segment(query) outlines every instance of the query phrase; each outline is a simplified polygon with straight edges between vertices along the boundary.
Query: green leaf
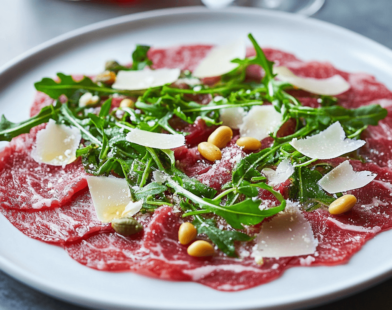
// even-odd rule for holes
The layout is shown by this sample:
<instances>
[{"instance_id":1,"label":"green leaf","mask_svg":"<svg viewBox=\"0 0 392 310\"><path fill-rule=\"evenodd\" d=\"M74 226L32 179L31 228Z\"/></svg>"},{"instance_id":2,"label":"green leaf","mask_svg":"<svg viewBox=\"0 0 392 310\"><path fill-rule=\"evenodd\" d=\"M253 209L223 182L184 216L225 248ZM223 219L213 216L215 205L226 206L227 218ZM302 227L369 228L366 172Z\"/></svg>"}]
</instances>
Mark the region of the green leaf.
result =
<instances>
[{"instance_id":1,"label":"green leaf","mask_svg":"<svg viewBox=\"0 0 392 310\"><path fill-rule=\"evenodd\" d=\"M311 209L313 210L323 205L327 206L335 200L335 198L329 195L318 185L318 181L322 178L322 174L316 170L312 170L306 167L297 167L293 176L294 178L293 186L289 189L289 197L294 200L298 200L305 205L307 209Z\"/></svg>"},{"instance_id":2,"label":"green leaf","mask_svg":"<svg viewBox=\"0 0 392 310\"><path fill-rule=\"evenodd\" d=\"M150 48L150 46L142 45L136 45L136 49L133 51L132 56L133 63L132 64L132 70L143 70L146 66L150 66L152 65L152 61L148 58L147 54Z\"/></svg>"},{"instance_id":3,"label":"green leaf","mask_svg":"<svg viewBox=\"0 0 392 310\"><path fill-rule=\"evenodd\" d=\"M260 200L247 199L239 203L229 206L220 206L220 200L214 200L206 198L203 199L186 190L173 180L169 180L167 183L168 186L174 189L176 193L182 195L196 203L203 211L203 213L211 212L222 217L235 229L243 229L242 224L249 225L254 225L259 223L266 217L271 216L285 209L285 201L283 200L280 206L271 208L266 210L260 210L259 206L261 202ZM183 216L193 215L193 212L189 212ZM196 214L200 214L201 213L195 210Z\"/></svg>"},{"instance_id":4,"label":"green leaf","mask_svg":"<svg viewBox=\"0 0 392 310\"><path fill-rule=\"evenodd\" d=\"M248 37L251 41L253 45L256 52L256 56L250 61L250 64L255 64L259 65L264 69L265 73L264 80L267 81L273 79L274 76L273 71L273 65L274 63L268 60L265 55L263 51L257 42L254 38L252 34L248 34Z\"/></svg>"},{"instance_id":5,"label":"green leaf","mask_svg":"<svg viewBox=\"0 0 392 310\"><path fill-rule=\"evenodd\" d=\"M213 243L223 252L227 255L231 257L238 257L235 248L234 241L250 241L254 238L243 233L236 231L222 230L216 227L216 221L213 219L205 219L199 215L195 215L194 218L193 225L196 227L199 234L206 234ZM185 211L191 211L195 209L191 204L185 201L180 201L181 208Z\"/></svg>"},{"instance_id":6,"label":"green leaf","mask_svg":"<svg viewBox=\"0 0 392 310\"><path fill-rule=\"evenodd\" d=\"M101 96L106 95L117 93L128 95L132 93L129 91L119 90L108 88L109 87L100 86L87 77L83 77L83 79L79 81L75 81L71 75L66 75L62 73L57 74L59 81L49 78L44 78L40 81L34 84L37 91L43 92L49 96L54 99L58 99L61 95L65 95L68 98L72 97L76 91L82 90L94 93Z\"/></svg>"},{"instance_id":7,"label":"green leaf","mask_svg":"<svg viewBox=\"0 0 392 310\"><path fill-rule=\"evenodd\" d=\"M62 117L72 126L76 127L80 130L82 134L84 139L88 139L87 140L100 146L102 146L102 142L94 136L85 128L81 125L79 119L76 118L72 112L68 107L67 104L63 104L60 109Z\"/></svg>"},{"instance_id":8,"label":"green leaf","mask_svg":"<svg viewBox=\"0 0 392 310\"><path fill-rule=\"evenodd\" d=\"M136 199L139 200L144 198L148 196L155 195L159 194L167 190L167 188L166 186L156 182L152 182L147 185L136 191L135 194Z\"/></svg>"},{"instance_id":9,"label":"green leaf","mask_svg":"<svg viewBox=\"0 0 392 310\"><path fill-rule=\"evenodd\" d=\"M25 133L29 133L32 128L44 123L46 123L51 119L55 119L59 110L60 110L61 104L57 102L56 106L52 106L52 105L42 108L40 112L35 116L27 120L17 123L10 122L4 115L1 116L0 125L0 141L11 141L11 139Z\"/></svg>"},{"instance_id":10,"label":"green leaf","mask_svg":"<svg viewBox=\"0 0 392 310\"><path fill-rule=\"evenodd\" d=\"M105 118L103 117L105 117L109 114L111 107L112 102L112 98L110 98L106 100L102 105L99 113L99 117Z\"/></svg>"},{"instance_id":11,"label":"green leaf","mask_svg":"<svg viewBox=\"0 0 392 310\"><path fill-rule=\"evenodd\" d=\"M202 233L207 235L212 242L217 245L220 250L230 257L238 257L235 250L234 241L251 241L253 238L243 233L237 231L221 230L218 227L217 229L215 220L211 219L201 220L201 216L196 215L193 223L197 229L198 233Z\"/></svg>"},{"instance_id":12,"label":"green leaf","mask_svg":"<svg viewBox=\"0 0 392 310\"><path fill-rule=\"evenodd\" d=\"M181 180L182 184L182 188L183 187L191 193L200 197L212 198L216 195L216 190L204 184L197 180L198 179L188 177L187 175L176 168L171 168L170 173L172 175L177 177Z\"/></svg>"},{"instance_id":13,"label":"green leaf","mask_svg":"<svg viewBox=\"0 0 392 310\"><path fill-rule=\"evenodd\" d=\"M175 166L176 160L174 155L174 151L173 151L169 149L161 149L162 152L169 158L171 166L172 169L176 167Z\"/></svg>"}]
</instances>

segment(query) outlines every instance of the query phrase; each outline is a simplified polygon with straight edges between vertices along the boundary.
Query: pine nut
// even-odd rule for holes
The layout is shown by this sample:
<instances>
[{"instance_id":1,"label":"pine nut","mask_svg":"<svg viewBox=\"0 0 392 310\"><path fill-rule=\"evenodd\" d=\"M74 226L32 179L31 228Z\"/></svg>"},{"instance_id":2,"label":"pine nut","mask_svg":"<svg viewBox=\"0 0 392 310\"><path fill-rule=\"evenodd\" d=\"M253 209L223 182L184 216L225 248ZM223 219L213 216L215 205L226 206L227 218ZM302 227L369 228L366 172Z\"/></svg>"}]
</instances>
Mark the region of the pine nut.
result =
<instances>
[{"instance_id":1,"label":"pine nut","mask_svg":"<svg viewBox=\"0 0 392 310\"><path fill-rule=\"evenodd\" d=\"M106 71L102 73L101 73L96 76L96 81L99 82L101 82L110 85L114 83L116 79L116 75L114 72L110 71Z\"/></svg>"},{"instance_id":2,"label":"pine nut","mask_svg":"<svg viewBox=\"0 0 392 310\"><path fill-rule=\"evenodd\" d=\"M240 137L236 142L236 143L238 146L243 148L243 150L248 151L253 151L257 150L261 148L261 142L255 138L251 137Z\"/></svg>"},{"instance_id":3,"label":"pine nut","mask_svg":"<svg viewBox=\"0 0 392 310\"><path fill-rule=\"evenodd\" d=\"M189 255L195 257L199 257L212 256L214 253L214 248L210 243L203 240L197 240L188 247L187 251Z\"/></svg>"},{"instance_id":4,"label":"pine nut","mask_svg":"<svg viewBox=\"0 0 392 310\"><path fill-rule=\"evenodd\" d=\"M186 245L187 244L188 244L196 238L197 234L197 230L194 225L188 222L181 224L180 229L179 227L178 237L180 244Z\"/></svg>"},{"instance_id":5,"label":"pine nut","mask_svg":"<svg viewBox=\"0 0 392 310\"><path fill-rule=\"evenodd\" d=\"M222 154L219 148L213 144L208 142L203 142L198 145L198 150L203 157L210 161L214 161L219 160L222 158Z\"/></svg>"},{"instance_id":6,"label":"pine nut","mask_svg":"<svg viewBox=\"0 0 392 310\"><path fill-rule=\"evenodd\" d=\"M352 195L345 195L341 197L340 197L330 204L329 209L329 213L335 215L344 213L352 209L356 203L357 201L356 197Z\"/></svg>"},{"instance_id":7,"label":"pine nut","mask_svg":"<svg viewBox=\"0 0 392 310\"><path fill-rule=\"evenodd\" d=\"M221 149L225 147L231 140L233 135L233 133L230 127L226 126L220 126L209 136L208 141L208 142L213 144L219 148Z\"/></svg>"},{"instance_id":8,"label":"pine nut","mask_svg":"<svg viewBox=\"0 0 392 310\"><path fill-rule=\"evenodd\" d=\"M135 106L135 104L133 100L129 99L123 99L120 103L120 107L123 108L127 107L128 108L134 108Z\"/></svg>"}]
</instances>

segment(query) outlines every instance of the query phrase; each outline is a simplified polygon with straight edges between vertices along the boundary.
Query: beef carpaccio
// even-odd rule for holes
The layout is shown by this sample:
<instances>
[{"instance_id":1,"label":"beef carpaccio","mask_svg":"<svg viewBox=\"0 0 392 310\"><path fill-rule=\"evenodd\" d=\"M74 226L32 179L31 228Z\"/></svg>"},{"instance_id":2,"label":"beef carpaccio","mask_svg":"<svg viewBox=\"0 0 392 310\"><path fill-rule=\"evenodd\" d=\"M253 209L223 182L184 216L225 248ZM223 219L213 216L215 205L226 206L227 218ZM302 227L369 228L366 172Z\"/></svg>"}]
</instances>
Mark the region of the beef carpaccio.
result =
<instances>
[{"instance_id":1,"label":"beef carpaccio","mask_svg":"<svg viewBox=\"0 0 392 310\"><path fill-rule=\"evenodd\" d=\"M302 211L305 220L309 222L318 246L312 254L284 257L266 257L256 262L252 252L257 240L235 242L236 257L230 257L215 248L215 254L207 257L192 257L187 252L188 246L178 243L178 232L181 224L190 221L175 202L137 213L134 218L143 226L142 230L128 237L120 235L108 224L103 223L97 217L86 180L91 171L85 169L83 159L79 159L65 166L55 166L37 162L30 156L39 131L46 126L41 125L24 134L15 137L0 155L0 192L1 198L0 211L16 228L29 237L60 246L75 260L88 267L105 271L130 271L166 280L197 282L222 291L235 291L247 289L269 282L281 276L287 268L298 266L336 265L346 263L366 242L377 234L392 228L392 93L372 76L364 73L347 73L337 69L327 62L303 62L291 54L270 48L264 48L265 56L277 66L286 66L297 76L324 79L339 75L349 83L350 89L336 96L338 104L348 110L377 103L388 110L388 115L375 126L371 125L361 133L361 138L367 143L354 154L313 162L329 165L330 170L348 159L354 171L367 171L377 175L373 181L360 188L343 191L356 197L357 203L350 211L337 215L330 214L325 204L308 212ZM185 145L174 149L175 166L188 176L197 180L220 193L226 189L221 187L232 180L232 171L241 159L272 145L273 141L268 137L261 141L261 147L256 151L244 151L236 143L240 136L239 130L234 127L232 140L222 149L222 158L214 163L204 158L198 150L199 143L205 142L218 125L208 124L201 118L197 118L192 125L174 117L170 124L174 129L190 133L185 138ZM213 47L206 45L193 45L161 49L150 49L148 55L154 69L165 68L176 68L193 71ZM292 89L287 91L305 106L320 108L321 98L301 89ZM31 110L31 116L36 115L42 108L54 104L54 99L39 91ZM266 225L273 221L273 217L264 219L260 224L243 226L242 232L254 237ZM246 68L246 79L256 81L264 77L264 71L255 63ZM269 206L276 206L280 203L272 193L259 187L258 196ZM188 99L205 105L212 101L214 94L196 94L188 94ZM289 179L273 188L287 199L293 182ZM296 127L295 123L280 128L280 137L291 135ZM112 109L117 108L124 97L123 92L112 100ZM203 83L213 86L220 78L204 78ZM231 229L229 224L217 217L218 227ZM254 48L247 48L247 57L255 55ZM197 239L209 241L208 235L201 233ZM175 85L180 88L189 88L182 85ZM95 113L93 107L89 113Z\"/></svg>"}]
</instances>

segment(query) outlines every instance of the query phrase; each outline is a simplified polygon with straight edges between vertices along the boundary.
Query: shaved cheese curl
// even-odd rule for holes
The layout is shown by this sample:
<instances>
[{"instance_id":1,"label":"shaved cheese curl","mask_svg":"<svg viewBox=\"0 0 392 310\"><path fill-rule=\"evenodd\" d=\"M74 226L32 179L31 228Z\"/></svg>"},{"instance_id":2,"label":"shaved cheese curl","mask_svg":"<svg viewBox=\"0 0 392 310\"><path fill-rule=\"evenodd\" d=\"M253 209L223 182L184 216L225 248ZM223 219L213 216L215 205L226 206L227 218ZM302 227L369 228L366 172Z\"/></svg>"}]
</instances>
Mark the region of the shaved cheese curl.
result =
<instances>
[{"instance_id":1,"label":"shaved cheese curl","mask_svg":"<svg viewBox=\"0 0 392 310\"><path fill-rule=\"evenodd\" d=\"M141 209L143 205L143 200L138 200L140 201L132 202L134 201L129 202L129 203L125 208L122 214L122 217L127 216L132 216L139 212Z\"/></svg>"},{"instance_id":2,"label":"shaved cheese curl","mask_svg":"<svg viewBox=\"0 0 392 310\"><path fill-rule=\"evenodd\" d=\"M256 261L262 257L271 258L285 257L307 255L315 253L318 242L314 237L312 228L310 224L299 209L299 205L290 201L286 201L288 202L285 210L274 217L270 221L264 221L260 232L256 238L256 244L253 249L252 257L254 257Z\"/></svg>"},{"instance_id":3,"label":"shaved cheese curl","mask_svg":"<svg viewBox=\"0 0 392 310\"><path fill-rule=\"evenodd\" d=\"M364 145L366 141L358 140L346 139L344 130L339 122L336 122L326 129L318 134L299 140L293 139L290 143L297 151L313 159L331 159L356 150Z\"/></svg>"},{"instance_id":4,"label":"shaved cheese curl","mask_svg":"<svg viewBox=\"0 0 392 310\"><path fill-rule=\"evenodd\" d=\"M160 149L170 149L179 147L185 145L185 139L183 135L175 134L168 134L156 133L142 130L138 129L132 129L130 133L128 133L126 137L127 141L140 145L147 147L155 148Z\"/></svg>"},{"instance_id":5,"label":"shaved cheese curl","mask_svg":"<svg viewBox=\"0 0 392 310\"><path fill-rule=\"evenodd\" d=\"M261 140L269 136L269 133L274 132L277 126L281 123L282 117L280 113L278 113L272 105L264 105L260 106L253 106L248 113L243 119L243 123L239 126L240 132L241 137L251 137L256 139Z\"/></svg>"},{"instance_id":6,"label":"shaved cheese curl","mask_svg":"<svg viewBox=\"0 0 392 310\"><path fill-rule=\"evenodd\" d=\"M199 64L193 72L193 76L199 78L204 78L211 77L220 76L229 72L238 67L238 64L230 62L235 58L244 59L246 55L246 47L244 41L240 40L238 41L232 42L226 45L213 48L207 55Z\"/></svg>"},{"instance_id":7,"label":"shaved cheese curl","mask_svg":"<svg viewBox=\"0 0 392 310\"><path fill-rule=\"evenodd\" d=\"M284 159L277 167L276 170L275 170L268 168L263 169L262 172L267 177L269 185L274 186L278 185L286 181L294 172L294 167L293 167L288 159Z\"/></svg>"},{"instance_id":8,"label":"shaved cheese curl","mask_svg":"<svg viewBox=\"0 0 392 310\"><path fill-rule=\"evenodd\" d=\"M104 223L112 222L111 221L116 218L120 218L126 207L132 202L129 188L127 180L113 177L95 176L87 176L87 180L90 192L98 219Z\"/></svg>"},{"instance_id":9,"label":"shaved cheese curl","mask_svg":"<svg viewBox=\"0 0 392 310\"><path fill-rule=\"evenodd\" d=\"M240 107L234 107L232 108L221 109L220 112L220 120L222 121L222 125L228 126L233 129L239 129L240 125L243 123L243 119L245 114L244 109Z\"/></svg>"},{"instance_id":10,"label":"shaved cheese curl","mask_svg":"<svg viewBox=\"0 0 392 310\"><path fill-rule=\"evenodd\" d=\"M37 162L57 166L64 166L72 162L76 159L76 151L79 146L81 138L80 130L74 127L70 127L65 125L58 125L55 121L51 119L45 128L39 131L37 134L36 144L31 153L32 158Z\"/></svg>"},{"instance_id":11,"label":"shaved cheese curl","mask_svg":"<svg viewBox=\"0 0 392 310\"><path fill-rule=\"evenodd\" d=\"M273 72L277 74L277 78L282 81L287 82L297 87L312 93L322 95L326 95L333 96L338 95L345 92L350 88L350 84L339 75L335 75L329 78L324 79L306 78L297 76L286 67L275 67Z\"/></svg>"},{"instance_id":12,"label":"shaved cheese curl","mask_svg":"<svg viewBox=\"0 0 392 310\"><path fill-rule=\"evenodd\" d=\"M373 181L377 175L369 171L365 171L355 172L350 164L348 160L346 160L321 178L318 183L323 189L329 193L333 194L334 193L343 192L363 187Z\"/></svg>"},{"instance_id":13,"label":"shaved cheese curl","mask_svg":"<svg viewBox=\"0 0 392 310\"><path fill-rule=\"evenodd\" d=\"M119 71L117 75L115 83L112 86L113 89L128 90L140 90L147 89L153 87L157 87L162 86L166 84L170 84L177 81L180 75L180 69L170 69L165 68L161 69L153 70L129 71Z\"/></svg>"}]
</instances>

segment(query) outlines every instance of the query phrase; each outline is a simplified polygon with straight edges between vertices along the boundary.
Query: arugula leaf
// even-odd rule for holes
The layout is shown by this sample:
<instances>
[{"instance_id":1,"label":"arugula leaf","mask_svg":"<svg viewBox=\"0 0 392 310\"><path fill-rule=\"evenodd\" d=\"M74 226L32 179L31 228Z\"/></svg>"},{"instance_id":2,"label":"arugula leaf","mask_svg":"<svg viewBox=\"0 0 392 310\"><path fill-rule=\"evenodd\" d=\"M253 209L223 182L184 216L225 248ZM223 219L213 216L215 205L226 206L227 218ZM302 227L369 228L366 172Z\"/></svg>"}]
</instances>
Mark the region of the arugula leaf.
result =
<instances>
[{"instance_id":1,"label":"arugula leaf","mask_svg":"<svg viewBox=\"0 0 392 310\"><path fill-rule=\"evenodd\" d=\"M43 108L41 110L38 114L31 118L27 120L17 123L10 122L4 115L1 116L0 125L0 141L11 141L13 138L25 133L29 133L32 128L44 123L46 123L51 119L56 119L58 111L60 110L61 105L58 101L55 106L50 105Z\"/></svg>"},{"instance_id":2,"label":"arugula leaf","mask_svg":"<svg viewBox=\"0 0 392 310\"><path fill-rule=\"evenodd\" d=\"M133 63L132 64L132 70L143 70L146 66L150 66L152 65L152 61L148 58L147 54L150 48L150 46L144 45L136 45L136 49L133 51L132 56Z\"/></svg>"},{"instance_id":3,"label":"arugula leaf","mask_svg":"<svg viewBox=\"0 0 392 310\"><path fill-rule=\"evenodd\" d=\"M238 231L222 230L216 227L216 221L213 219L205 219L199 215L195 215L192 224L196 227L199 234L206 234L213 243L222 251L226 254L231 257L238 257L238 256L235 250L234 241L250 241L254 238ZM180 201L181 208L185 211L191 211L195 208L189 203L185 201Z\"/></svg>"},{"instance_id":4,"label":"arugula leaf","mask_svg":"<svg viewBox=\"0 0 392 310\"><path fill-rule=\"evenodd\" d=\"M202 210L184 214L183 216L187 216L197 214L208 213L212 212L222 217L235 229L243 229L242 224L249 225L254 225L260 223L265 218L273 215L285 209L285 201L283 200L280 206L271 208L266 210L260 210L259 206L261 202L260 200L247 199L239 203L229 206L220 206L220 200L214 200L206 198L203 199L186 190L173 180L169 180L167 183L168 186L174 189L176 193L182 195L196 203Z\"/></svg>"},{"instance_id":5,"label":"arugula leaf","mask_svg":"<svg viewBox=\"0 0 392 310\"><path fill-rule=\"evenodd\" d=\"M110 98L106 100L102 105L99 113L99 117L103 118L107 116L109 116L108 115L110 111L112 102L112 98Z\"/></svg>"},{"instance_id":6,"label":"arugula leaf","mask_svg":"<svg viewBox=\"0 0 392 310\"><path fill-rule=\"evenodd\" d=\"M60 109L62 118L69 123L69 125L76 127L81 131L83 138L88 140L93 143L98 144L96 145L102 146L102 142L94 136L85 128L80 124L80 120L76 118L72 112L68 107L67 104L63 104Z\"/></svg>"},{"instance_id":7,"label":"arugula leaf","mask_svg":"<svg viewBox=\"0 0 392 310\"><path fill-rule=\"evenodd\" d=\"M62 73L57 73L59 81L49 78L44 78L40 81L34 84L37 91L43 92L49 96L54 99L58 99L61 95L65 95L68 98L72 97L76 92L82 90L86 91L91 92L100 96L112 94L117 93L127 95L133 94L131 91L123 90L119 90L101 86L95 83L89 78L85 76L79 81L75 81L71 75L66 75Z\"/></svg>"},{"instance_id":8,"label":"arugula leaf","mask_svg":"<svg viewBox=\"0 0 392 310\"><path fill-rule=\"evenodd\" d=\"M172 175L176 177L180 180L181 184L182 187L193 194L198 196L200 197L213 198L216 194L216 190L212 188L207 186L199 181L197 179L188 177L187 175L176 168L171 168L170 173Z\"/></svg>"},{"instance_id":9,"label":"arugula leaf","mask_svg":"<svg viewBox=\"0 0 392 310\"><path fill-rule=\"evenodd\" d=\"M203 233L207 235L213 243L217 245L220 250L230 257L238 257L238 256L235 250L234 241L251 241L253 238L243 233L237 231L221 230L216 227L216 223L214 219L209 219L203 220L201 216L197 215L196 214L195 219L192 223L197 229L199 233Z\"/></svg>"},{"instance_id":10,"label":"arugula leaf","mask_svg":"<svg viewBox=\"0 0 392 310\"><path fill-rule=\"evenodd\" d=\"M294 200L298 200L305 205L307 210L315 210L323 205L327 206L332 203L336 199L333 197L328 195L317 183L322 178L322 174L316 170L312 170L306 167L296 167L295 172L293 176L294 178L293 184L289 191L289 197Z\"/></svg>"},{"instance_id":11,"label":"arugula leaf","mask_svg":"<svg viewBox=\"0 0 392 310\"><path fill-rule=\"evenodd\" d=\"M136 191L135 194L136 199L139 200L147 197L152 195L156 195L161 193L167 190L167 188L166 186L156 182L152 182L147 185Z\"/></svg>"}]
</instances>

